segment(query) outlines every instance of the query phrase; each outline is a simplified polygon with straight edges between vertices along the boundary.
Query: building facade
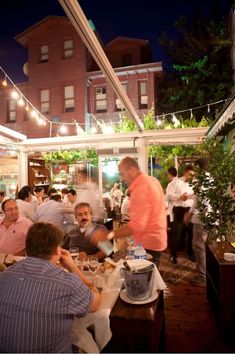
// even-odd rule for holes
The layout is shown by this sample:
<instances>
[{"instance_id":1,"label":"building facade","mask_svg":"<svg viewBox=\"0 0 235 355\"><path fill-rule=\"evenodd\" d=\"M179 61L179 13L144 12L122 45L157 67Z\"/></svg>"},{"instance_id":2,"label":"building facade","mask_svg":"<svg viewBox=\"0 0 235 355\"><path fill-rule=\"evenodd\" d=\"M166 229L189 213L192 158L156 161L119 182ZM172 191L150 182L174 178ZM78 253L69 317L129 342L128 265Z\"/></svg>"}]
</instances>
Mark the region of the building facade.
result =
<instances>
[{"instance_id":1,"label":"building facade","mask_svg":"<svg viewBox=\"0 0 235 355\"><path fill-rule=\"evenodd\" d=\"M24 66L24 71L28 76L28 81L23 83L15 84L23 96L16 99L11 96L14 85L1 86L0 105L0 124L24 134L30 138L81 134L85 131L89 133L94 128L100 130L99 122L114 123L118 122L123 111L122 104L103 74L96 64L68 18L56 16L48 16L28 29L16 36L16 40L28 50L28 61ZM157 91L158 83L162 78L163 74L161 62L152 62L151 50L148 41L139 39L118 37L103 47L108 58L140 118L152 108L157 111ZM61 132L64 122L67 129L66 133ZM32 117L32 110L38 113Z\"/></svg>"}]
</instances>

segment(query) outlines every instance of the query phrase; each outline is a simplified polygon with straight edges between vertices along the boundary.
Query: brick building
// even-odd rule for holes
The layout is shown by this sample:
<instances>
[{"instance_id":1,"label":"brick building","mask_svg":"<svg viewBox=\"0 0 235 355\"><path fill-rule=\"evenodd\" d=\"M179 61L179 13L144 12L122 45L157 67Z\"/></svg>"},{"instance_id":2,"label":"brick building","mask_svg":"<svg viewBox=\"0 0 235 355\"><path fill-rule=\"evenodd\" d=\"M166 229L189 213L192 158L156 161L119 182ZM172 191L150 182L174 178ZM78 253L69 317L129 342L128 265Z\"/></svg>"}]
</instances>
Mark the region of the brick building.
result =
<instances>
[{"instance_id":1,"label":"brick building","mask_svg":"<svg viewBox=\"0 0 235 355\"><path fill-rule=\"evenodd\" d=\"M123 106L103 74L97 66L87 49L68 18L56 16L48 16L28 29L16 36L16 40L28 50L28 63L23 67L28 76L28 81L16 85L33 106L47 118L53 124L39 125L39 121L26 110L27 105L21 106L16 100L11 98L12 85L0 88L0 124L25 134L30 138L54 136L58 134L63 122L69 123L67 135L77 134L76 128L78 124L85 131L89 132L92 126L97 124L97 120L117 122ZM118 37L103 47L106 54L140 118L153 106L156 111L157 104L157 85L162 76L162 66L160 62L152 62L151 50L147 40Z\"/></svg>"}]
</instances>

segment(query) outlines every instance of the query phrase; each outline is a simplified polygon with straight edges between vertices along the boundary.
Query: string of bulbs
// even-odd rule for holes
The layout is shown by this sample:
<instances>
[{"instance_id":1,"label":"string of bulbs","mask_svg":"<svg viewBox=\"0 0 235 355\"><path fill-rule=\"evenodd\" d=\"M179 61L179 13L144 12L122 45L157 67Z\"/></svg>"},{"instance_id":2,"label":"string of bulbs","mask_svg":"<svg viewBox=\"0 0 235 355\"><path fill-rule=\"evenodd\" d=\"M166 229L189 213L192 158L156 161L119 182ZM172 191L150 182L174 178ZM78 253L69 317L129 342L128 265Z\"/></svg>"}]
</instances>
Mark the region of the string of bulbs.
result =
<instances>
[{"instance_id":1,"label":"string of bulbs","mask_svg":"<svg viewBox=\"0 0 235 355\"><path fill-rule=\"evenodd\" d=\"M50 124L50 137L52 130L52 125L60 125L60 133L67 133L67 126L71 125L75 126L78 134L84 134L85 132L81 126L85 127L85 123L79 123L75 120L72 122L56 122L52 121L46 117L32 104L15 84L0 65L0 69L4 75L4 79L1 84L5 87L9 86L7 81L9 81L13 87L13 90L11 94L12 98L16 100L20 106L25 106L25 110L28 111L31 107L31 116L37 119L38 124L43 125ZM175 127L179 127L180 122L176 115L181 113L190 112L190 118L194 117L193 116L193 110L197 110L202 108L207 107L207 112L210 113L210 107L218 104L223 103L228 100L225 99L210 103L188 109L181 110L168 113L164 113L160 115L155 116L157 126L161 126L166 117L170 116ZM96 122L96 127L93 125L91 128L91 133L96 133L98 126L103 133L109 134L114 133L113 125L118 125L119 121L115 122L111 122L108 124L104 122L100 122L95 116L94 114L90 114Z\"/></svg>"}]
</instances>

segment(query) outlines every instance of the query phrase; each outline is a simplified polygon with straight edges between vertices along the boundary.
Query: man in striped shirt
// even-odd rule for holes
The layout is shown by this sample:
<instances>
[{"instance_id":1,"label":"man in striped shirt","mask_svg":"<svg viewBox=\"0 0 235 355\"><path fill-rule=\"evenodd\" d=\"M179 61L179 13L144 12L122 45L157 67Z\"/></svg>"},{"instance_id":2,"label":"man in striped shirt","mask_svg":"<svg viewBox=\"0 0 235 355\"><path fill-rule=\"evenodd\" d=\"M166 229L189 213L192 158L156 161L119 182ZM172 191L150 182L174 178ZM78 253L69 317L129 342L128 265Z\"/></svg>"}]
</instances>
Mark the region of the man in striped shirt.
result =
<instances>
[{"instance_id":1,"label":"man in striped shirt","mask_svg":"<svg viewBox=\"0 0 235 355\"><path fill-rule=\"evenodd\" d=\"M8 268L0 275L0 287L1 291L0 304L0 353L71 353L71 343L72 329L74 316L81 317L98 309L101 299L100 293L96 288L81 272L74 263L68 251L62 249L60 245L64 234L56 227L49 223L36 223L29 228L26 240L26 249L27 257ZM65 272L62 268L57 266L59 264L70 272Z\"/></svg>"}]
</instances>

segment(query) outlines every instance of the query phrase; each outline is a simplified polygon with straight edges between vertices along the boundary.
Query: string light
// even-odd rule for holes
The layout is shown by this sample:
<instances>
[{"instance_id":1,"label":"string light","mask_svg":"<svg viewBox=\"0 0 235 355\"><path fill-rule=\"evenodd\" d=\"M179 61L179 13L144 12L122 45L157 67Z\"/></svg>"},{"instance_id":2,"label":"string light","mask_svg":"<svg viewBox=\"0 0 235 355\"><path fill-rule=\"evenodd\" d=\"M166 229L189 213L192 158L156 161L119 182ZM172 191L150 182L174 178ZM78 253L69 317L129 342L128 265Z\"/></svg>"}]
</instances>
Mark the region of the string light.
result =
<instances>
[{"instance_id":1,"label":"string light","mask_svg":"<svg viewBox=\"0 0 235 355\"><path fill-rule=\"evenodd\" d=\"M94 126L92 126L91 129L91 133L93 134L97 133L97 128Z\"/></svg>"},{"instance_id":2,"label":"string light","mask_svg":"<svg viewBox=\"0 0 235 355\"><path fill-rule=\"evenodd\" d=\"M6 75L5 74L5 78L2 82L2 85L6 87L7 85Z\"/></svg>"},{"instance_id":3,"label":"string light","mask_svg":"<svg viewBox=\"0 0 235 355\"><path fill-rule=\"evenodd\" d=\"M172 115L172 119L173 123L176 123L177 121L177 119L174 112Z\"/></svg>"},{"instance_id":4,"label":"string light","mask_svg":"<svg viewBox=\"0 0 235 355\"><path fill-rule=\"evenodd\" d=\"M25 103L22 97L22 95L18 101L18 103L20 106L24 106Z\"/></svg>"},{"instance_id":5,"label":"string light","mask_svg":"<svg viewBox=\"0 0 235 355\"><path fill-rule=\"evenodd\" d=\"M63 133L67 133L67 128L63 123L62 125L59 130L60 130L60 133L65 134Z\"/></svg>"},{"instance_id":6,"label":"string light","mask_svg":"<svg viewBox=\"0 0 235 355\"><path fill-rule=\"evenodd\" d=\"M52 125L60 125L59 129L61 133L67 133L67 126L71 125L75 126L78 135L85 134L85 130L80 126L86 123L78 124L75 119L73 122L54 122L50 120L38 111L34 105L27 99L6 73L0 65L0 69L3 73L5 77L3 81L2 80L2 85L6 87L8 84L7 80L12 84L13 90L11 94L12 98L18 100L18 104L21 106L25 106L26 111L32 110L30 113L32 117L37 118L37 122L41 125L46 125L48 122L50 126L50 137L52 132ZM180 121L177 119L176 114L187 112L190 112L190 118L194 117L192 111L203 108L203 107L207 107L207 112L210 113L210 106L219 104L228 101L225 99L195 107L183 110L167 113L161 115L155 116L157 125L160 126L166 118L167 116L171 116L175 127L177 127L180 125ZM90 115L95 119L96 123L96 127L94 126L91 127L91 133L97 133L97 127L100 127L100 130L105 134L110 134L114 133L114 125L119 123L112 122L109 124L103 121L101 122L91 113Z\"/></svg>"},{"instance_id":7,"label":"string light","mask_svg":"<svg viewBox=\"0 0 235 355\"><path fill-rule=\"evenodd\" d=\"M14 99L18 99L19 97L19 93L14 89L11 93L11 97Z\"/></svg>"},{"instance_id":8,"label":"string light","mask_svg":"<svg viewBox=\"0 0 235 355\"><path fill-rule=\"evenodd\" d=\"M157 116L157 120L156 123L159 127L162 123L162 122Z\"/></svg>"}]
</instances>

